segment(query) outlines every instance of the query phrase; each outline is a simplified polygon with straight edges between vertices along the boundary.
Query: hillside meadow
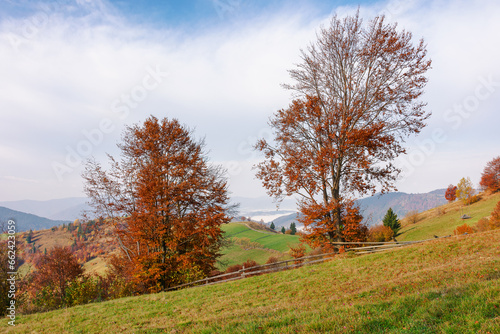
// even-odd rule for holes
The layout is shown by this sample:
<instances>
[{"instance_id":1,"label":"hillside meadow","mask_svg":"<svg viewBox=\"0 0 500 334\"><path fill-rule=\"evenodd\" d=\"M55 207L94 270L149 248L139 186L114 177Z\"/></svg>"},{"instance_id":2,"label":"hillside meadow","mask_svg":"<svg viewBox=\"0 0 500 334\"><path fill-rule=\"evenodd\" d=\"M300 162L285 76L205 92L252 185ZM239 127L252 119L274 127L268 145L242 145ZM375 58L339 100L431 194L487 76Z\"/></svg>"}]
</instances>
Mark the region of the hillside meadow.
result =
<instances>
[{"instance_id":1,"label":"hillside meadow","mask_svg":"<svg viewBox=\"0 0 500 334\"><path fill-rule=\"evenodd\" d=\"M240 222L236 222L221 226L225 233L224 235L231 243L229 246L222 249L223 256L219 260L218 265L219 269L223 270L232 265L240 264L250 259L255 261L260 264L264 264L271 257L275 257L279 259L286 259L291 258L288 254L289 247L295 247L300 243L299 236L255 230L250 228L246 223ZM252 243L252 247L241 245L244 239Z\"/></svg>"},{"instance_id":2,"label":"hillside meadow","mask_svg":"<svg viewBox=\"0 0 500 334\"><path fill-rule=\"evenodd\" d=\"M4 327L2 332L11 333L221 333L497 333L500 326L500 230L432 241L387 252L360 256L345 254L322 264L215 285L198 287L177 291L125 298L38 314L18 316L15 327Z\"/></svg>"},{"instance_id":3,"label":"hillside meadow","mask_svg":"<svg viewBox=\"0 0 500 334\"><path fill-rule=\"evenodd\" d=\"M400 234L397 238L398 241L404 241L423 240L439 236L453 235L453 231L460 225L467 224L473 227L481 218L488 217L494 209L497 204L500 200L500 193L492 194L480 193L481 200L468 206L464 206L461 201L455 201L421 213L417 217L417 223L413 224L403 219ZM465 213L472 218L467 219L460 219Z\"/></svg>"}]
</instances>

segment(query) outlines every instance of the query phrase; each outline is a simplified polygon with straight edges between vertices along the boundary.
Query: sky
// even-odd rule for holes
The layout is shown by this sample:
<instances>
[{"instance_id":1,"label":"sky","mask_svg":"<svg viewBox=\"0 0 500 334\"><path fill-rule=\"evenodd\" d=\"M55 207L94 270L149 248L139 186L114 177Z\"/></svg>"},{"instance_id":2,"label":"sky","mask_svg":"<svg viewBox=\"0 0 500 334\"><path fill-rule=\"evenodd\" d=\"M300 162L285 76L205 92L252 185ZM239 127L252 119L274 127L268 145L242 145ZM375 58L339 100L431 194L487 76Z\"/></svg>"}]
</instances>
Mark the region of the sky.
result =
<instances>
[{"instance_id":1,"label":"sky","mask_svg":"<svg viewBox=\"0 0 500 334\"><path fill-rule=\"evenodd\" d=\"M90 155L105 163L107 153L118 156L117 145L125 126L142 122L149 116L176 118L194 131L197 138L204 138L210 161L226 167L231 195L247 197L266 196L251 167L263 159L252 147L259 138L272 138L268 120L276 110L287 107L292 99L291 92L282 88L282 83L292 83L287 71L300 61L300 51L315 40L315 32L335 14L341 17L354 14L359 5L361 15L365 21L384 13L387 20L412 33L415 41L423 38L433 63L423 98L432 114L427 126L418 136L409 138L405 144L408 153L395 161L404 172L396 184L398 190L410 193L426 192L456 184L463 177L469 177L476 186L485 164L500 154L500 63L500 3L496 0L414 1L327 1L231 0L141 1L67 0L47 1L0 0L0 201L31 199L40 200L83 196L82 164Z\"/></svg>"}]
</instances>

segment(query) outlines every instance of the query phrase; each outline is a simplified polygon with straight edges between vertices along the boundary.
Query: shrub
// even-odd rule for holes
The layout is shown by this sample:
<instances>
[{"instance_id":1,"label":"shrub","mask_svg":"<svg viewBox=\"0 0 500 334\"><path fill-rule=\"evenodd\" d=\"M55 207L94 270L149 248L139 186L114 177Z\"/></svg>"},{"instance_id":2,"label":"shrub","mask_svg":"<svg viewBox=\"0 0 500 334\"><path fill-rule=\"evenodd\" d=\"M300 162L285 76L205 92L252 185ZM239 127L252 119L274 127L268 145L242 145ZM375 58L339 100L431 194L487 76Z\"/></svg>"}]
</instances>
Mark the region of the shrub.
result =
<instances>
[{"instance_id":1,"label":"shrub","mask_svg":"<svg viewBox=\"0 0 500 334\"><path fill-rule=\"evenodd\" d=\"M266 262L266 264L272 264L278 262L279 262L279 258L278 258L274 256L270 256Z\"/></svg>"},{"instance_id":2,"label":"shrub","mask_svg":"<svg viewBox=\"0 0 500 334\"><path fill-rule=\"evenodd\" d=\"M479 195L474 195L469 198L469 204L473 204L480 201L483 198Z\"/></svg>"},{"instance_id":3,"label":"shrub","mask_svg":"<svg viewBox=\"0 0 500 334\"><path fill-rule=\"evenodd\" d=\"M408 212L407 213L405 216L405 220L410 224L415 224L420 220L419 215L419 214L418 210L412 210Z\"/></svg>"},{"instance_id":4,"label":"shrub","mask_svg":"<svg viewBox=\"0 0 500 334\"><path fill-rule=\"evenodd\" d=\"M226 272L225 270L226 273L231 273L236 272L242 269L242 265L238 264L235 265L229 266L230 267L226 268Z\"/></svg>"},{"instance_id":5,"label":"shrub","mask_svg":"<svg viewBox=\"0 0 500 334\"><path fill-rule=\"evenodd\" d=\"M394 232L390 227L382 225L377 225L372 227L371 227L368 232L368 241L373 242L384 242L392 240L394 236Z\"/></svg>"},{"instance_id":6,"label":"shrub","mask_svg":"<svg viewBox=\"0 0 500 334\"><path fill-rule=\"evenodd\" d=\"M483 219L480 219L474 228L475 232L482 232L487 231L491 229L490 222L490 220L486 218L481 218Z\"/></svg>"},{"instance_id":7,"label":"shrub","mask_svg":"<svg viewBox=\"0 0 500 334\"><path fill-rule=\"evenodd\" d=\"M443 207L438 207L436 210L436 214L437 216L441 216L445 214L446 213L446 209Z\"/></svg>"},{"instance_id":8,"label":"shrub","mask_svg":"<svg viewBox=\"0 0 500 334\"><path fill-rule=\"evenodd\" d=\"M470 234L474 233L474 231L469 225L465 223L466 224L457 227L454 231L454 233L455 235Z\"/></svg>"},{"instance_id":9,"label":"shrub","mask_svg":"<svg viewBox=\"0 0 500 334\"><path fill-rule=\"evenodd\" d=\"M300 243L295 247L289 246L289 254L294 258L300 258L304 256L305 255L306 247L303 245L305 244Z\"/></svg>"}]
</instances>

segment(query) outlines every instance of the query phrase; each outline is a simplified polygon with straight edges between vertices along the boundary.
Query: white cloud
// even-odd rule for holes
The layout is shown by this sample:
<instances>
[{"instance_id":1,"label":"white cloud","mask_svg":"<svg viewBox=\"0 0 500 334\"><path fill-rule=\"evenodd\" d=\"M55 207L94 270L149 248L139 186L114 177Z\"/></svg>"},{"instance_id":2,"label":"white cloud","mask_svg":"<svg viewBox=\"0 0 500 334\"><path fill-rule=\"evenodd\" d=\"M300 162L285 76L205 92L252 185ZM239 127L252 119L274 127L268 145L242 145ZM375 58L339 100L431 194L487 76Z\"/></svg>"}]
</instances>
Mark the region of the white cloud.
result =
<instances>
[{"instance_id":1,"label":"white cloud","mask_svg":"<svg viewBox=\"0 0 500 334\"><path fill-rule=\"evenodd\" d=\"M104 135L101 141L92 147L92 154L102 160L105 152L116 153L115 145L125 124L141 121L150 114L179 118L181 122L195 128L197 137L205 137L210 154L216 161L236 161L244 167L241 173L231 178L233 194L256 196L264 193L250 168L256 158L250 151L252 141L267 129L267 118L276 110L287 106L291 95L279 86L289 80L286 70L299 60L299 50L315 39L315 31L321 22L327 22L328 13L310 18L311 12L290 8L258 18L208 29L195 35L170 29L155 29L130 23L105 1L80 1L70 7L49 5L26 19L11 19L0 22L0 107L1 113L0 152L9 152L9 161L1 167L2 175L41 180L30 188L10 180L0 180L0 187L18 188L15 192L9 191L2 200L30 198L43 199L79 195L82 189L79 167L64 175L64 182L59 182L52 168L53 161L64 163L68 154L67 147L75 149L85 138L82 132L97 129L102 119L110 119L116 130ZM500 48L494 37L499 28L500 6L494 1L477 1L468 2L442 1L436 3L414 1L400 6L383 2L360 9L363 16L370 17L387 8L393 8L387 19L399 21L399 26L412 30L415 37L424 36L434 65L425 98L434 114L429 123L429 132L422 133L421 140L425 139L434 127L446 129L451 125L443 119L443 112L473 93L480 77L491 74L500 77L497 61L500 57ZM468 149L456 153L458 159L474 150L470 143L480 143L488 134L481 130L485 125L483 120L491 120L486 127L500 120L495 108L499 103L499 94L495 92L468 118L466 140L460 130L447 132L449 141L469 140ZM169 74L155 89L147 91L147 96L122 120L112 109L113 103L132 93L134 88L141 85L149 69L158 67ZM416 192L445 186L452 181L449 173L428 182L417 179L418 173L401 189ZM418 170L422 171L432 165L451 165L443 143ZM339 14L355 11L356 7L343 7L338 10ZM494 146L481 153L493 155Z\"/></svg>"}]
</instances>

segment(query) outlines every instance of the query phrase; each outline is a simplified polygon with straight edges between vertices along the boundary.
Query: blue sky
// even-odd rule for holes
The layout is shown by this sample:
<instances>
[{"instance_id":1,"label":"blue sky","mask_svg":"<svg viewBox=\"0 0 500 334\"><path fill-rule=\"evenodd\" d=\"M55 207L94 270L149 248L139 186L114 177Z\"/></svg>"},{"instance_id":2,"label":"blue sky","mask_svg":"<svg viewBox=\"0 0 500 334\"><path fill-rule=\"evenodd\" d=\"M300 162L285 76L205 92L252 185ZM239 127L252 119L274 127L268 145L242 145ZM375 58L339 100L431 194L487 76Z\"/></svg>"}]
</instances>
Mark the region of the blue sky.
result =
<instances>
[{"instance_id":1,"label":"blue sky","mask_svg":"<svg viewBox=\"0 0 500 334\"><path fill-rule=\"evenodd\" d=\"M389 21L412 32L416 40L424 37L433 64L424 98L433 114L422 134L407 141L408 154L397 161L405 173L397 185L400 191L426 192L458 182L461 177L469 176L476 185L486 162L499 155L500 91L500 43L496 34L500 29L500 4L496 0L384 1L355 2L347 1L282 1L208 0L186 1L114 1L92 0L30 1L0 0L0 154L0 200L36 199L41 200L82 195L81 162L91 155L104 162L106 153L117 154L116 144L125 125L140 122L152 114L158 117L174 117L195 130L197 137L205 139L211 160L227 167L231 190L235 196L255 197L265 194L250 168L262 158L250 148L259 137L270 137L267 121L273 112L288 105L292 96L279 85L290 81L287 71L300 61L299 50L315 39L315 31L335 13L342 16L354 13L359 5L362 16L366 21L383 12Z\"/></svg>"}]
</instances>

